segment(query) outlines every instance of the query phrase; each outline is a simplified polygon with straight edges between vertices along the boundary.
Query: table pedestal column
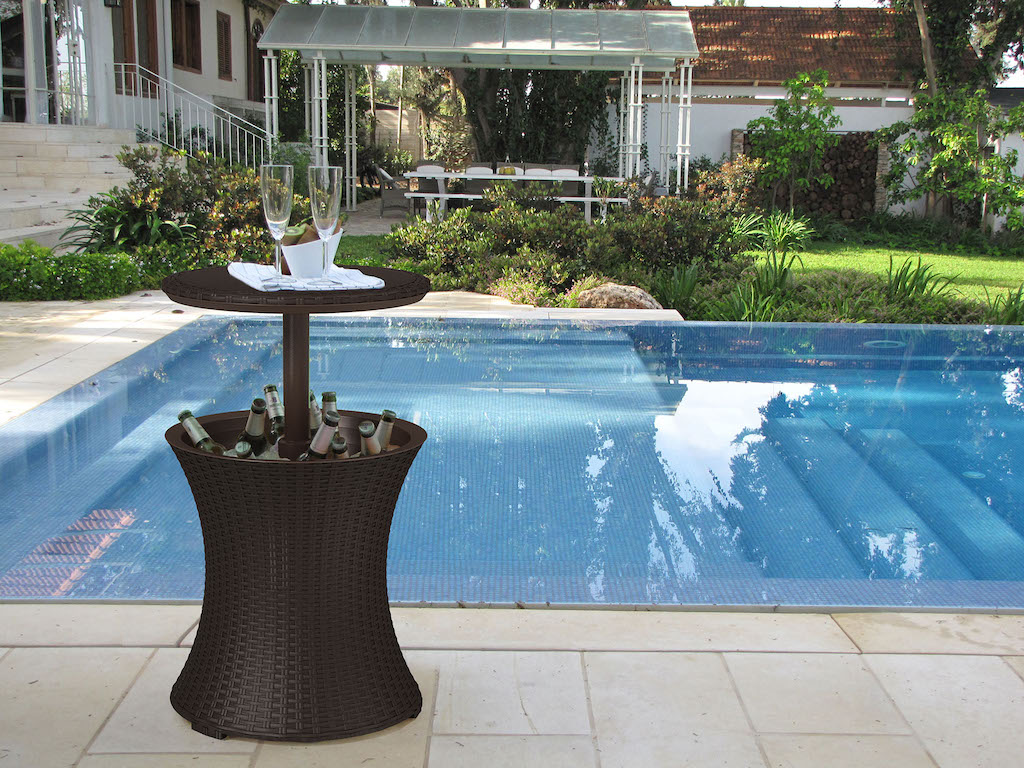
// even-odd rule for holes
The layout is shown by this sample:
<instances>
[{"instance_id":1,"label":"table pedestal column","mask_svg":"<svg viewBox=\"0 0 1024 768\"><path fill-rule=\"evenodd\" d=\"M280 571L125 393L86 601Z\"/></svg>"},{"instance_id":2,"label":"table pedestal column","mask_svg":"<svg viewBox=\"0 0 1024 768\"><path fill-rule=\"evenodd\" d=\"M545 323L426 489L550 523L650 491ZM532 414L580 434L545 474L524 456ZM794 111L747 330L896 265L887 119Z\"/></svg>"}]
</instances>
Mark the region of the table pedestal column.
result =
<instances>
[{"instance_id":1,"label":"table pedestal column","mask_svg":"<svg viewBox=\"0 0 1024 768\"><path fill-rule=\"evenodd\" d=\"M309 381L309 314L288 313L283 315L283 395L285 407L285 436L278 441L279 454L284 458L295 459L309 446L309 407L308 403Z\"/></svg>"}]
</instances>

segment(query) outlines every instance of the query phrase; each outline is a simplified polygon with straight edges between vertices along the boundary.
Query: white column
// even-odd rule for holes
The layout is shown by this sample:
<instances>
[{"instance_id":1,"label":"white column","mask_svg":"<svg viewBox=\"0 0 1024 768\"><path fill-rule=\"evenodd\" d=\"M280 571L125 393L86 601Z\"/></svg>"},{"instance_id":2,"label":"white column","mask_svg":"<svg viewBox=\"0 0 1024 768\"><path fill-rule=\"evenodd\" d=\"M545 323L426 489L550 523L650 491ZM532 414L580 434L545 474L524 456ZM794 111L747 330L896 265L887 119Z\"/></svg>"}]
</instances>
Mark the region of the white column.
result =
<instances>
[{"instance_id":1,"label":"white column","mask_svg":"<svg viewBox=\"0 0 1024 768\"><path fill-rule=\"evenodd\" d=\"M346 209L350 211L356 210L357 202L357 142L356 107L357 67L345 67L345 121L346 125L345 148Z\"/></svg>"},{"instance_id":2,"label":"white column","mask_svg":"<svg viewBox=\"0 0 1024 768\"><path fill-rule=\"evenodd\" d=\"M23 0L23 19L24 63L26 98L26 122L46 124L49 118L49 109L46 70L46 48L43 9L42 4L36 0Z\"/></svg>"},{"instance_id":3,"label":"white column","mask_svg":"<svg viewBox=\"0 0 1024 768\"><path fill-rule=\"evenodd\" d=\"M264 55L263 61L264 71L264 103L265 121L264 119L266 138L268 145L272 144L275 138L273 130L273 79L271 73L271 59L273 56L273 51L267 51Z\"/></svg>"},{"instance_id":4,"label":"white column","mask_svg":"<svg viewBox=\"0 0 1024 768\"><path fill-rule=\"evenodd\" d=\"M626 99L627 79L627 71L624 71L620 81L619 116L618 145L619 154L618 161L618 177L625 176L626 131L626 125L627 103Z\"/></svg>"},{"instance_id":5,"label":"white column","mask_svg":"<svg viewBox=\"0 0 1024 768\"><path fill-rule=\"evenodd\" d=\"M677 167L676 172L677 194L682 196L688 186L690 154L690 116L692 104L692 67L688 58L679 67L679 113L678 118L676 155Z\"/></svg>"},{"instance_id":6,"label":"white column","mask_svg":"<svg viewBox=\"0 0 1024 768\"><path fill-rule=\"evenodd\" d=\"M636 123L635 119L636 89L636 66L634 62L629 71L629 78L627 98L628 100L626 136L625 163L624 174L627 178L633 176L635 172L633 164L633 149L636 138L635 133Z\"/></svg>"},{"instance_id":7,"label":"white column","mask_svg":"<svg viewBox=\"0 0 1024 768\"><path fill-rule=\"evenodd\" d=\"M304 130L307 135L311 135L312 127L311 110L312 104L311 100L312 86L312 73L310 65L304 62L302 65L303 73L304 126Z\"/></svg>"},{"instance_id":8,"label":"white column","mask_svg":"<svg viewBox=\"0 0 1024 768\"><path fill-rule=\"evenodd\" d=\"M636 99L635 114L636 126L634 131L633 162L633 175L641 175L641 156L645 138L644 125L643 67L642 63L637 62L636 71L636 84L635 91Z\"/></svg>"},{"instance_id":9,"label":"white column","mask_svg":"<svg viewBox=\"0 0 1024 768\"><path fill-rule=\"evenodd\" d=\"M280 131L279 118L280 101L279 80L279 65L280 63L278 55L274 52L270 62L271 66L272 87L271 118L271 126L273 134L272 144L267 149L272 149L273 144L279 140Z\"/></svg>"},{"instance_id":10,"label":"white column","mask_svg":"<svg viewBox=\"0 0 1024 768\"><path fill-rule=\"evenodd\" d=\"M667 180L669 168L669 142L668 135L670 128L670 109L669 102L671 83L670 74L663 73L660 92L661 104L659 131L659 163L658 168L659 184L667 186Z\"/></svg>"}]
</instances>

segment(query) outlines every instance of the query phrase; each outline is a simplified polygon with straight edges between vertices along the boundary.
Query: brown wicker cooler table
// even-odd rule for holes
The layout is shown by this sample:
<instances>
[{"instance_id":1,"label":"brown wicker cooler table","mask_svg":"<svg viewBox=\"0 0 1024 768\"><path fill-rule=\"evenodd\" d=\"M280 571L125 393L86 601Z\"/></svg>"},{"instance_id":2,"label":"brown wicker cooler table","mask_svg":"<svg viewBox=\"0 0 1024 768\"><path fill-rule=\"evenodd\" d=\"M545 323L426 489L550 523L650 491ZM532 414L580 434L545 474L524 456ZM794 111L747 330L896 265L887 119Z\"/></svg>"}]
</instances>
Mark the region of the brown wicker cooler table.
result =
<instances>
[{"instance_id":1,"label":"brown wicker cooler table","mask_svg":"<svg viewBox=\"0 0 1024 768\"><path fill-rule=\"evenodd\" d=\"M192 489L203 530L206 576L202 613L193 648L170 694L171 705L198 731L216 738L238 736L291 741L314 741L366 734L419 715L423 699L398 645L391 620L386 581L386 559L391 520L404 479L427 435L418 425L398 419L392 433L393 449L373 457L303 462L272 461L216 456L193 447L178 424L165 433ZM285 434L279 442L282 457L295 458L308 446L309 314L373 310L406 305L420 300L430 288L427 278L397 269L357 267L386 281L384 289L259 292L230 276L224 267L175 274L163 280L163 290L176 302L204 309L283 314ZM222 443L232 442L244 426L246 411L199 417L209 434ZM357 423L377 415L343 410L339 428L348 441L358 441Z\"/></svg>"}]
</instances>

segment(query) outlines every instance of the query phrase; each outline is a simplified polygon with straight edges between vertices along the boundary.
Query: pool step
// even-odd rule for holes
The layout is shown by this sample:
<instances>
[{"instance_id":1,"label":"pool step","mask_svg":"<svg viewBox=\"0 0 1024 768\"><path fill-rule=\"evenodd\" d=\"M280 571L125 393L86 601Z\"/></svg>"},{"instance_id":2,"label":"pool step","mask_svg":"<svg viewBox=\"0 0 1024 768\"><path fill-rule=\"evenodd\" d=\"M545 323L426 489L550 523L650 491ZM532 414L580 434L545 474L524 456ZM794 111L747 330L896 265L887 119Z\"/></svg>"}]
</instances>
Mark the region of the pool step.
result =
<instances>
[{"instance_id":1,"label":"pool step","mask_svg":"<svg viewBox=\"0 0 1024 768\"><path fill-rule=\"evenodd\" d=\"M766 419L764 426L764 434L779 446L787 461L850 548L870 569L869 576L875 578L973 579L971 573L930 527L886 482L875 473L843 438L821 420L812 418Z\"/></svg>"},{"instance_id":2,"label":"pool step","mask_svg":"<svg viewBox=\"0 0 1024 768\"><path fill-rule=\"evenodd\" d=\"M980 460L954 443L930 444L922 446L952 474L1004 519L1020 534L1024 537L1024 476L1015 474L1004 457L997 464L991 455ZM994 453L1005 449L990 445L989 450Z\"/></svg>"},{"instance_id":3,"label":"pool step","mask_svg":"<svg viewBox=\"0 0 1024 768\"><path fill-rule=\"evenodd\" d=\"M836 530L774 447L767 441L751 444L746 456L733 462L734 476L731 491L742 506L730 508L730 517L743 529L740 539L754 558L762 563L764 574L770 577L801 578L864 578L864 569L836 535Z\"/></svg>"},{"instance_id":4,"label":"pool step","mask_svg":"<svg viewBox=\"0 0 1024 768\"><path fill-rule=\"evenodd\" d=\"M903 432L895 429L851 430L847 437L855 448L903 497L920 516L942 533L942 538L979 579L1016 580L1024 577L1024 541L1006 521L984 503L961 482Z\"/></svg>"}]
</instances>

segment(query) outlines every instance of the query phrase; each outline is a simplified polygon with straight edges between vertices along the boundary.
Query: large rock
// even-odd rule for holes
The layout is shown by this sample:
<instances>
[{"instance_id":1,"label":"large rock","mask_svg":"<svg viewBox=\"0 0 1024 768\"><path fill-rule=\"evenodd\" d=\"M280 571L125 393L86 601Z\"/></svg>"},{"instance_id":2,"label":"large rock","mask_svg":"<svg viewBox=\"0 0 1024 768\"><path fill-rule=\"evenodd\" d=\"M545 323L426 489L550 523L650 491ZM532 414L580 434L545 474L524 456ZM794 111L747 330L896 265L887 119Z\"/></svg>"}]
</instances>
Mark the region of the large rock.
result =
<instances>
[{"instance_id":1,"label":"large rock","mask_svg":"<svg viewBox=\"0 0 1024 768\"><path fill-rule=\"evenodd\" d=\"M622 285L609 282L582 292L579 296L578 307L584 308L656 309L664 308L650 294L635 286Z\"/></svg>"}]
</instances>

